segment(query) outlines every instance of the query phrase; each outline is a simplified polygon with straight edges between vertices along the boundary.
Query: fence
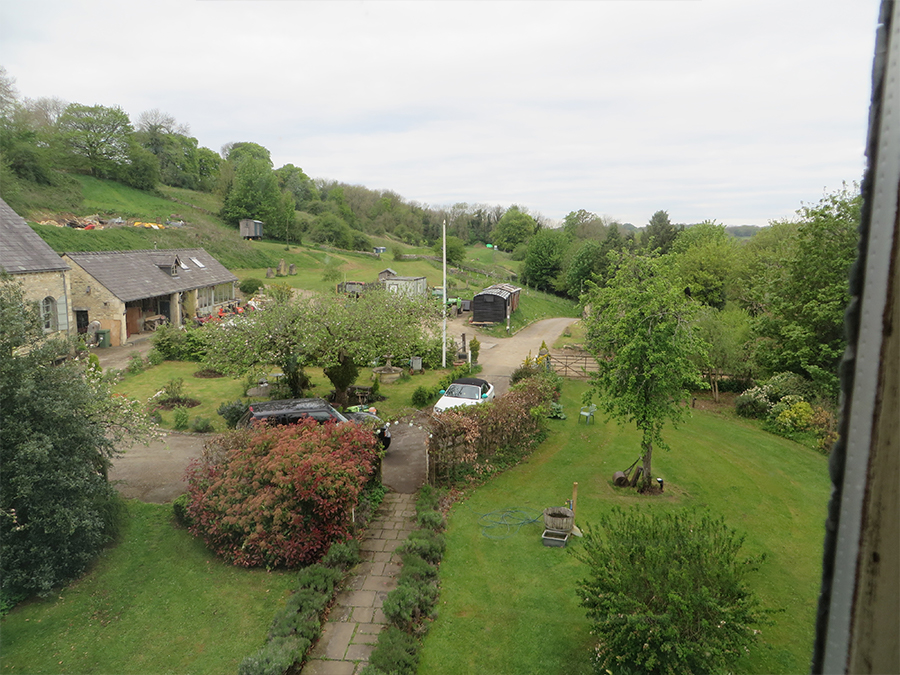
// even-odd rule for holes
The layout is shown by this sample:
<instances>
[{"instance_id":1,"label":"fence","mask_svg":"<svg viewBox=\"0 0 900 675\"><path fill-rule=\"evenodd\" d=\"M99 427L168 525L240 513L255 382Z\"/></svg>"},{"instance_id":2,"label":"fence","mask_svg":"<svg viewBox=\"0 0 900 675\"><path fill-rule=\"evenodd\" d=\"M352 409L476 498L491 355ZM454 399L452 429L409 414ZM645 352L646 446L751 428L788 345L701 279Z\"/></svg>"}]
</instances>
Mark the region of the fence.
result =
<instances>
[{"instance_id":1,"label":"fence","mask_svg":"<svg viewBox=\"0 0 900 675\"><path fill-rule=\"evenodd\" d=\"M596 359L589 354L585 353L572 354L562 353L553 353L551 356L551 363L556 373L564 377L579 378L586 378L590 373L598 372L598 365Z\"/></svg>"}]
</instances>

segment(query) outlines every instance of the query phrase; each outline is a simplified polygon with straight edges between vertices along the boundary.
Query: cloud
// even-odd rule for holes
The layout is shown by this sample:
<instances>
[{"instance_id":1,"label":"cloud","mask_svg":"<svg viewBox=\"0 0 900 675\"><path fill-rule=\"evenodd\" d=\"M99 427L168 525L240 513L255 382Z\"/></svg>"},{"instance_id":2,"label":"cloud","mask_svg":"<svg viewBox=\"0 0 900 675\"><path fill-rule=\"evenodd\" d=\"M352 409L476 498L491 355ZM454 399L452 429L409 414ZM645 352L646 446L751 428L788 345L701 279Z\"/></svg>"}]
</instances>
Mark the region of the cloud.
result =
<instances>
[{"instance_id":1,"label":"cloud","mask_svg":"<svg viewBox=\"0 0 900 675\"><path fill-rule=\"evenodd\" d=\"M0 5L0 59L25 97L58 96L70 101L122 106L135 119L141 111L157 107L189 125L201 144L216 150L226 142L250 140L269 148L276 164L293 163L311 175L395 191L405 198L435 205L459 202L521 204L554 219L580 207L641 225L660 207L679 223L714 218L727 224L762 223L784 216L862 173L877 0L849 3L838 0L744 0L726 3L686 0L567 2L340 2L237 0L137 2L31 0Z\"/></svg>"}]
</instances>

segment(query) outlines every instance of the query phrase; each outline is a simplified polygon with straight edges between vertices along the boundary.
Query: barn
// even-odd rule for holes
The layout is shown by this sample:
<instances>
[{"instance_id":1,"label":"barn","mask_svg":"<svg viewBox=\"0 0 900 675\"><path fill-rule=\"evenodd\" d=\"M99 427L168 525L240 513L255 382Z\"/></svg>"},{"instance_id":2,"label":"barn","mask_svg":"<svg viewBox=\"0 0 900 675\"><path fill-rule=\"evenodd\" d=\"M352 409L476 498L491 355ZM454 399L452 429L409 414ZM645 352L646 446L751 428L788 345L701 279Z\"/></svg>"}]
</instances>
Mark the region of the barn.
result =
<instances>
[{"instance_id":1,"label":"barn","mask_svg":"<svg viewBox=\"0 0 900 675\"><path fill-rule=\"evenodd\" d=\"M510 284L501 283L493 285L483 290L474 296L471 305L473 323L503 323L518 307L521 289Z\"/></svg>"}]
</instances>

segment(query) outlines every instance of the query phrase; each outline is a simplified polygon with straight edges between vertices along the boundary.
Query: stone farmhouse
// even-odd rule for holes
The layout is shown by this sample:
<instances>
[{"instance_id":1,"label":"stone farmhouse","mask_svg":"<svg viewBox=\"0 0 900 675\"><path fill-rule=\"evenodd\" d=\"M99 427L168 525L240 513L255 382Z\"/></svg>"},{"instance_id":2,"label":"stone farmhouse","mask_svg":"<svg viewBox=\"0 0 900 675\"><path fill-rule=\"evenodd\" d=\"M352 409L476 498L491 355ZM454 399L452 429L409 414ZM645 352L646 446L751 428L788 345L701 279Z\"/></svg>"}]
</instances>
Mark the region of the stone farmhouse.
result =
<instances>
[{"instance_id":1,"label":"stone farmhouse","mask_svg":"<svg viewBox=\"0 0 900 675\"><path fill-rule=\"evenodd\" d=\"M71 290L69 280L70 267L6 202L0 199L0 268L11 275L21 283L24 291L25 299L39 304L45 333L70 333L75 331L74 316L71 305Z\"/></svg>"}]
</instances>

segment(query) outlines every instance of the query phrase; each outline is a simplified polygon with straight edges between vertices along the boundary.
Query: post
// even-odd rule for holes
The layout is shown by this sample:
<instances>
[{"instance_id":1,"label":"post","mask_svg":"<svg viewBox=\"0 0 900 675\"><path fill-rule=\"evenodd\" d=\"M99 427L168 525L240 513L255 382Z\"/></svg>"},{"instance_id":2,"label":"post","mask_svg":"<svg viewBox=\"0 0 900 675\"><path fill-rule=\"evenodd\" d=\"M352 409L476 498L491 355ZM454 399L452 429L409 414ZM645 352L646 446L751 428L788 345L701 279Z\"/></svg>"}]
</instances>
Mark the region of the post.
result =
<instances>
[{"instance_id":1,"label":"post","mask_svg":"<svg viewBox=\"0 0 900 675\"><path fill-rule=\"evenodd\" d=\"M573 518L576 510L577 500L578 486L578 482L574 482L573 485L572 509L573 513Z\"/></svg>"},{"instance_id":2,"label":"post","mask_svg":"<svg viewBox=\"0 0 900 675\"><path fill-rule=\"evenodd\" d=\"M447 284L446 261L446 220L443 220L442 230L443 240L442 268L443 272L442 301L443 328L442 335L442 368L446 368L447 364Z\"/></svg>"}]
</instances>

